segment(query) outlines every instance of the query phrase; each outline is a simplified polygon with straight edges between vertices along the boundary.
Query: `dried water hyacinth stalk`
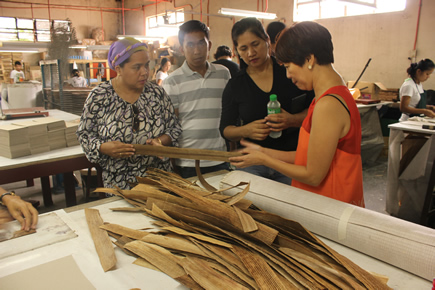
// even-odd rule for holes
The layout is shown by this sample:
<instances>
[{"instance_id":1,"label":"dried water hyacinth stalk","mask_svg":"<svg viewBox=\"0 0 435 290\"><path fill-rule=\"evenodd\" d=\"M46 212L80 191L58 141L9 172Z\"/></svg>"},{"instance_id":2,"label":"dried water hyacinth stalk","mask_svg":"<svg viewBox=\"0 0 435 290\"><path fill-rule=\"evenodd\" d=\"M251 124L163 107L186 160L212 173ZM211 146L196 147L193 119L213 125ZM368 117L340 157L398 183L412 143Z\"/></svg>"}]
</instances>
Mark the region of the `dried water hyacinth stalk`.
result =
<instances>
[{"instance_id":1,"label":"dried water hyacinth stalk","mask_svg":"<svg viewBox=\"0 0 435 290\"><path fill-rule=\"evenodd\" d=\"M102 266L105 272L115 267L116 263L116 258L112 244L107 232L99 228L99 227L103 225L103 220L102 220L98 210L94 209L85 209L85 214L89 229Z\"/></svg>"},{"instance_id":2,"label":"dried water hyacinth stalk","mask_svg":"<svg viewBox=\"0 0 435 290\"><path fill-rule=\"evenodd\" d=\"M230 157L240 156L242 154L238 152L226 152L214 150L195 149L187 148L183 148L163 146L158 146L134 144L135 154L144 155L163 156L171 158L181 158L199 160L222 161L229 162Z\"/></svg>"},{"instance_id":3,"label":"dried water hyacinth stalk","mask_svg":"<svg viewBox=\"0 0 435 290\"><path fill-rule=\"evenodd\" d=\"M158 220L153 223L161 228L157 231L151 232L127 229L113 224L101 226L119 238L116 242L122 249L137 256L136 264L161 271L188 287L194 289L360 289L390 289L385 283L327 246L298 223L258 209L244 198L248 188L234 197L223 196L222 191L208 191L174 174L158 170L150 170L147 178L141 178L138 185L131 190L110 189L109 192L120 196L149 216Z\"/></svg>"}]
</instances>

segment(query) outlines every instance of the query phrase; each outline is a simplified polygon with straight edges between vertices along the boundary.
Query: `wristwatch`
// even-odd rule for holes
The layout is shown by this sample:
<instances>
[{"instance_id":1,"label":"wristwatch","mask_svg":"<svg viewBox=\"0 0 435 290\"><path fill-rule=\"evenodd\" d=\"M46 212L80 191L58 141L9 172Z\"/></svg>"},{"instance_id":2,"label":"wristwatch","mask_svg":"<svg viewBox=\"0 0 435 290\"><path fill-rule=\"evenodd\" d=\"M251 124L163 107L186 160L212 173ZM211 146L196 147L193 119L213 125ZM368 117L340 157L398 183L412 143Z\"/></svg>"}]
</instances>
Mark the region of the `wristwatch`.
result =
<instances>
[{"instance_id":1,"label":"wristwatch","mask_svg":"<svg viewBox=\"0 0 435 290\"><path fill-rule=\"evenodd\" d=\"M1 195L0 198L0 205L4 205L2 199L3 201L3 197L7 195L15 196L15 192L13 191L9 191L11 192L6 192Z\"/></svg>"}]
</instances>

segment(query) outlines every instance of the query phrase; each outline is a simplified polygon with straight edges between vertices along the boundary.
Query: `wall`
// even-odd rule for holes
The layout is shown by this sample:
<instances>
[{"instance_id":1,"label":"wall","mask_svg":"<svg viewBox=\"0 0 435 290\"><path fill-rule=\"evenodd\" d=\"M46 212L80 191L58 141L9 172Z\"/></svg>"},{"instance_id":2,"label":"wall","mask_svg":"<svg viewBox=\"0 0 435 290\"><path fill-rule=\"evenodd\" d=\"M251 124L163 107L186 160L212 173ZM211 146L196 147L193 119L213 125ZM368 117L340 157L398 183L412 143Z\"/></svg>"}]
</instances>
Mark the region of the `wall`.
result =
<instances>
[{"instance_id":1,"label":"wall","mask_svg":"<svg viewBox=\"0 0 435 290\"><path fill-rule=\"evenodd\" d=\"M399 88L406 75L406 69L409 65L409 57L413 49L417 20L419 0L407 0L407 8L403 11L383 14L336 18L317 21L330 30L332 35L335 49L335 67L342 75L345 80L355 80L360 74L369 58L373 58L361 80L366 81L379 81L389 88ZM256 10L259 3L259 10L264 10L266 0L202 0L202 12L207 14L207 5L212 16L203 15L202 20L210 26L212 46L210 61L216 47L223 44L232 47L230 32L232 26L240 17L231 18L218 17L218 10L222 7ZM173 0L150 5L151 1L133 0L125 0L125 7L130 9L139 7L139 11L125 11L125 24L126 34L143 34L144 28L144 17L153 15L184 6L186 10L192 10L198 14L186 14L185 19L200 19L200 0ZM422 8L417 45L417 59L428 58L435 60L435 38L432 30L435 25L435 0L422 0ZM101 13L81 10L50 8L50 15L51 19L61 19L70 18L76 30L78 38L88 38L92 29L101 26ZM279 19L291 26L293 17L293 0L268 0L268 12L277 13ZM107 39L114 39L117 34L122 34L123 29L121 13L113 13L103 12L103 21ZM32 18L32 12L27 4L13 4L0 1L0 16L8 16L28 18ZM85 8L90 6L114 8L121 8L121 2L114 0L75 0L72 5ZM41 18L48 19L48 9L44 6L40 6L33 4L33 18ZM435 77L431 77L424 85L426 89L435 89ZM20 0L21 2L36 3L47 3L46 0ZM67 4L62 0L51 0L50 4ZM265 27L271 21L264 20ZM11 10L5 7L16 7Z\"/></svg>"},{"instance_id":2,"label":"wall","mask_svg":"<svg viewBox=\"0 0 435 290\"><path fill-rule=\"evenodd\" d=\"M0 16L34 19L47 19L64 20L68 17L72 22L73 26L76 30L76 35L78 39L86 38L90 38L92 29L102 26L101 13L99 9L92 9L95 11L90 11L91 7L112 8L119 8L121 3L114 0L77 0L73 1L57 0L49 0L51 7L49 12L46 5L37 5L36 3L46 4L48 0L16 0L19 2L33 3L33 11L29 4L19 4L0 1ZM111 12L103 12L103 21L106 40L114 39L122 31L121 19L119 10L110 10Z\"/></svg>"},{"instance_id":3,"label":"wall","mask_svg":"<svg viewBox=\"0 0 435 290\"><path fill-rule=\"evenodd\" d=\"M417 20L419 0L407 0L407 5L405 11L381 14L321 20L317 21L328 28L332 34L335 50L335 67L342 75L345 80L355 80L360 74L370 57L372 60L361 80L366 81L379 81L389 88L399 88L406 76L406 69L409 65L408 58L413 50ZM435 39L433 31L435 24L435 0L423 0L417 46L417 59L428 58L435 60ZM208 23L211 31L211 40L213 44L211 58L215 48L220 45L224 44L232 47L230 31L233 24L233 19L211 16ZM207 13L207 4L209 4L209 13L217 16L219 8L223 7L252 10L256 10L259 2L260 10L264 10L266 1L263 0L264 5L262 9L262 1L244 0L203 0L203 13ZM268 0L268 12L277 13L278 18L290 25L292 24L294 3L290 0ZM126 12L126 34L143 34L143 11L139 12ZM174 4L178 7L188 4L192 5L195 12L200 13L200 0L178 0L171 3L165 2L157 4L157 13L162 13L166 10L174 10ZM145 6L145 16L155 15L156 11L156 5ZM126 7L137 7L142 5L143 1L135 0L126 0ZM435 89L435 77L431 77L423 86L427 89ZM200 15L193 15L194 19L200 20ZM207 23L207 16L203 15L203 22ZM191 19L191 14L186 14L185 19ZM265 27L270 21L265 19L264 23ZM192 10L189 6L185 10ZM239 20L239 17L235 17L235 21Z\"/></svg>"}]
</instances>

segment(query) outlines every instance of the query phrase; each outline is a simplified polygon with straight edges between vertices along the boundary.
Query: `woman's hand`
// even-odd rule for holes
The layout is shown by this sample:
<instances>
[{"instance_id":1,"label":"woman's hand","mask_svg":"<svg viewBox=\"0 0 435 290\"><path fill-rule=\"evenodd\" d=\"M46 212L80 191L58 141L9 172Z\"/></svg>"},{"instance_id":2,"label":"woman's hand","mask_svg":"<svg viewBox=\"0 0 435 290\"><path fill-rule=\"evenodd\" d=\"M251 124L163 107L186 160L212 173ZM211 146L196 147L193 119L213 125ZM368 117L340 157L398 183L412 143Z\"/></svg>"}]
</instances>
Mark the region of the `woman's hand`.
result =
<instances>
[{"instance_id":1,"label":"woman's hand","mask_svg":"<svg viewBox=\"0 0 435 290\"><path fill-rule=\"evenodd\" d=\"M33 207L31 203L24 201L18 196L5 195L2 200L4 204L8 209L11 216L20 222L22 230L28 231L31 229L35 229L38 221L38 211Z\"/></svg>"},{"instance_id":2,"label":"woman's hand","mask_svg":"<svg viewBox=\"0 0 435 290\"><path fill-rule=\"evenodd\" d=\"M160 138L161 137L157 137L159 138L151 139L146 140L146 144L148 145L157 146L164 146ZM162 156L158 156L159 159L163 160L165 158Z\"/></svg>"},{"instance_id":3,"label":"woman's hand","mask_svg":"<svg viewBox=\"0 0 435 290\"><path fill-rule=\"evenodd\" d=\"M135 154L135 150L133 145L120 142L121 141L112 141L101 144L100 148L100 152L113 158L127 158L132 156Z\"/></svg>"},{"instance_id":4,"label":"woman's hand","mask_svg":"<svg viewBox=\"0 0 435 290\"><path fill-rule=\"evenodd\" d=\"M430 109L424 109L424 115L426 115L426 116L431 118L435 118L435 112L433 111L433 107Z\"/></svg>"},{"instance_id":5,"label":"woman's hand","mask_svg":"<svg viewBox=\"0 0 435 290\"><path fill-rule=\"evenodd\" d=\"M245 155L229 158L229 159L232 165L237 166L235 167L243 168L255 165L260 165L264 164L264 160L268 156L262 152L263 148L263 147L254 143L249 142L243 139L242 139L240 143L242 143L240 144L246 147L238 151L243 154Z\"/></svg>"},{"instance_id":6,"label":"woman's hand","mask_svg":"<svg viewBox=\"0 0 435 290\"><path fill-rule=\"evenodd\" d=\"M261 119L252 122L244 126L243 126L246 133L242 135L244 136L242 137L248 138L254 140L262 141L262 140L266 139L270 132L270 128L269 127L266 123L266 119Z\"/></svg>"},{"instance_id":7,"label":"woman's hand","mask_svg":"<svg viewBox=\"0 0 435 290\"><path fill-rule=\"evenodd\" d=\"M300 127L301 125L301 121L304 117L301 118L300 116L288 113L288 112L281 108L281 113L268 115L265 119L266 120L266 124L269 126L271 131L281 131L286 129L290 127Z\"/></svg>"},{"instance_id":8,"label":"woman's hand","mask_svg":"<svg viewBox=\"0 0 435 290\"><path fill-rule=\"evenodd\" d=\"M161 139L158 137L159 138L151 139L146 140L146 144L148 145L159 146L165 146L162 143Z\"/></svg>"}]
</instances>

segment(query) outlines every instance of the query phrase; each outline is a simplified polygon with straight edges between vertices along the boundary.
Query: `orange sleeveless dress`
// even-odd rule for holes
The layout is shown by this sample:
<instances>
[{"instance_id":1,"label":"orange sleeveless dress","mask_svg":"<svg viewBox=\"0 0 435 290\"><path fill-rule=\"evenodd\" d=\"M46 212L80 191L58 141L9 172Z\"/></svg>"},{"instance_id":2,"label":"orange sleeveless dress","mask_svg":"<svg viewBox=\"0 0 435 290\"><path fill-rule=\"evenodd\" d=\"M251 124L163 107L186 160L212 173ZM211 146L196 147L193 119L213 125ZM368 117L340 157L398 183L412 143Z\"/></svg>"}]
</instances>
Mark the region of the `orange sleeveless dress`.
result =
<instances>
[{"instance_id":1,"label":"orange sleeveless dress","mask_svg":"<svg viewBox=\"0 0 435 290\"><path fill-rule=\"evenodd\" d=\"M341 96L345 101L349 110L351 119L351 125L348 134L340 139L328 172L325 178L319 186L311 186L300 182L296 180L292 180L292 186L316 193L325 196L348 203L364 207L362 166L361 157L361 124L360 115L355 102L346 86L337 86L331 88L324 93L318 100L314 99L309 108L307 116L304 120L299 135L299 139L295 159L295 165L307 165L307 156L312 120L312 115L316 104L320 99L329 94L333 94Z\"/></svg>"}]
</instances>

